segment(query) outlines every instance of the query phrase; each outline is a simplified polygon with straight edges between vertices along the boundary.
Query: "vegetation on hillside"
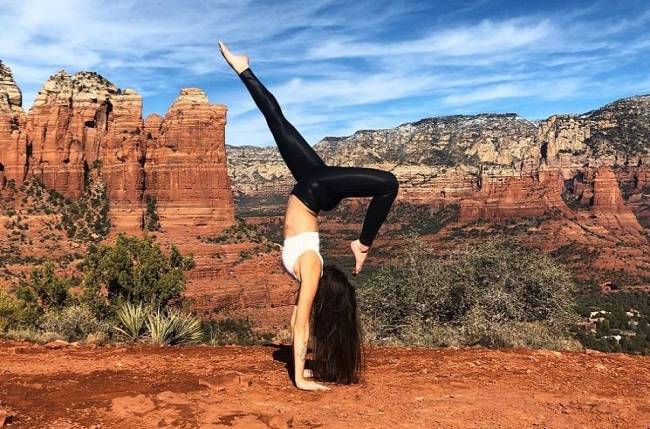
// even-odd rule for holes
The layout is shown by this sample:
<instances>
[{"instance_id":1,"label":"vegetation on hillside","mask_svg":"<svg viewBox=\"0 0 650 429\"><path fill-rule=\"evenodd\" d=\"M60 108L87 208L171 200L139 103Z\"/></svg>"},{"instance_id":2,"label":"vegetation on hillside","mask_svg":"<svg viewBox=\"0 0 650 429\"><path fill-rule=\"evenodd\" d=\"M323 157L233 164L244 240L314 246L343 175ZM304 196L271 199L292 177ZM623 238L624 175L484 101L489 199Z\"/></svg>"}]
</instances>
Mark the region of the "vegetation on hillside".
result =
<instances>
[{"instance_id":1,"label":"vegetation on hillside","mask_svg":"<svg viewBox=\"0 0 650 429\"><path fill-rule=\"evenodd\" d=\"M82 195L76 200L67 198L56 191L44 187L37 178L33 177L24 182L21 189L31 200L29 206L32 213L57 214L61 217L59 223L55 225L56 229L65 231L69 239L81 242L99 242L107 236L111 226L109 215L109 203L105 183L93 174L88 174Z\"/></svg>"},{"instance_id":2,"label":"vegetation on hillside","mask_svg":"<svg viewBox=\"0 0 650 429\"><path fill-rule=\"evenodd\" d=\"M145 231L159 231L161 227L157 206L157 200L155 196L147 195L145 198L145 209L143 222Z\"/></svg>"},{"instance_id":3,"label":"vegetation on hillside","mask_svg":"<svg viewBox=\"0 0 650 429\"><path fill-rule=\"evenodd\" d=\"M574 286L570 277L561 265L542 253L503 241L492 241L442 259L434 255L415 240L415 245L390 263L376 270L359 289L362 312L368 338L374 341L433 346L463 346L561 348L576 347L575 341L571 341L569 329L577 320L573 297Z\"/></svg>"},{"instance_id":4,"label":"vegetation on hillside","mask_svg":"<svg viewBox=\"0 0 650 429\"><path fill-rule=\"evenodd\" d=\"M547 255L530 248L492 239L495 235L510 238L522 233L535 234L542 222L558 215L552 212L538 218L505 220L500 222L479 222L452 229L449 238L470 237L488 240L477 247L440 258L419 244L400 255L381 255L381 247L373 255L390 263L377 269L370 267L353 280L359 287L359 296L365 328L370 341L433 346L470 345L513 347L575 348L575 338L586 347L606 351L650 354L650 294L626 292L603 294L598 290L577 291L570 276L558 262L594 258L598 249L571 243ZM34 177L18 187L8 182L17 202L22 198L22 209L0 204L3 215L7 216L8 247L0 249L0 265L29 262L35 266L12 290L0 290L0 334L18 338L108 341L112 340L147 341L160 344L185 344L194 342L255 344L270 338L255 331L247 320L227 319L201 321L184 309L185 272L194 266L192 255L184 256L173 246L166 253L152 237L137 238L120 235L112 245L98 244L109 232L108 203L105 186L90 174L82 197L74 202L42 186ZM81 265L82 276L63 276L57 273L66 264L21 255L17 245L30 241L28 214L54 215L44 222L47 238L56 241L57 231L75 242L91 243ZM435 207L396 202L387 222L385 235L432 235L458 220L458 205ZM255 244L240 252L240 260L273 250L281 240L281 218L254 225L238 217L237 224L214 236L198 238L213 244ZM362 222L366 206L347 203L332 213L346 225ZM160 227L155 197L146 197L143 229L156 232ZM631 280L623 270L607 276L617 284L630 284ZM358 229L337 229L337 240Z\"/></svg>"},{"instance_id":5,"label":"vegetation on hillside","mask_svg":"<svg viewBox=\"0 0 650 429\"><path fill-rule=\"evenodd\" d=\"M422 204L418 205L400 202L396 202L392 208L388 218L389 224L400 225L399 234L415 234L419 235L434 234L441 230L443 227L457 221L459 213L459 204L451 204L438 207Z\"/></svg>"},{"instance_id":6,"label":"vegetation on hillside","mask_svg":"<svg viewBox=\"0 0 650 429\"><path fill-rule=\"evenodd\" d=\"M231 244L254 243L253 248L240 251L239 256L241 260L249 259L259 254L268 253L278 247L258 226L247 223L245 219L238 217L235 225L225 229L219 234L215 236L207 236L199 237L203 242L215 244Z\"/></svg>"},{"instance_id":7,"label":"vegetation on hillside","mask_svg":"<svg viewBox=\"0 0 650 429\"><path fill-rule=\"evenodd\" d=\"M55 265L49 262L33 269L29 279L22 282L14 291L0 290L0 335L9 338L46 342L55 339L71 341L147 341L155 344L180 345L204 341L214 344L240 340L246 344L263 340L253 332L246 320L230 319L226 322L204 322L187 311L182 295L185 288L185 272L195 266L192 256L183 256L173 245L167 254L151 237L136 238L120 234L114 243L92 246L82 263L83 277L66 277L57 274Z\"/></svg>"}]
</instances>

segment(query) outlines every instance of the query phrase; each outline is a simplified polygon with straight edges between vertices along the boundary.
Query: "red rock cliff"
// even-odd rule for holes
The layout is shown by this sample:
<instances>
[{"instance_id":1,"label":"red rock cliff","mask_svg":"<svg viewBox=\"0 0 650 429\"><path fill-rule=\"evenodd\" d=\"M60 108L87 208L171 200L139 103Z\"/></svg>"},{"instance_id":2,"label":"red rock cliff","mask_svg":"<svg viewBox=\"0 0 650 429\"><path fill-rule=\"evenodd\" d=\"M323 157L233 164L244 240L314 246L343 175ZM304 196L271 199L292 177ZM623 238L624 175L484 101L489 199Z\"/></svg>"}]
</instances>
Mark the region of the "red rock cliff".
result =
<instances>
[{"instance_id":1,"label":"red rock cliff","mask_svg":"<svg viewBox=\"0 0 650 429\"><path fill-rule=\"evenodd\" d=\"M232 193L226 167L225 140L226 109L224 105L210 105L206 95L201 89L187 88L182 90L163 119L154 115L146 121L145 130L149 139L145 168L146 194L156 198L160 222L164 231L173 236L202 235L213 234L223 228L233 224L234 220Z\"/></svg>"},{"instance_id":2,"label":"red rock cliff","mask_svg":"<svg viewBox=\"0 0 650 429\"><path fill-rule=\"evenodd\" d=\"M52 76L39 92L29 114L22 113L20 92L8 68L0 64L0 169L3 181L12 180L18 185L31 176L37 177L45 186L71 198L77 198L83 193L89 171L96 170L106 185L111 208L110 213L115 232L141 232L145 194L157 197L162 227L176 234L211 234L234 223L234 211L225 158L225 138L226 108L222 105L210 105L203 91L196 89L183 89L163 120L154 116L145 124L142 118L142 97L131 89L122 90L96 73L82 72L70 75L63 71Z\"/></svg>"}]
</instances>

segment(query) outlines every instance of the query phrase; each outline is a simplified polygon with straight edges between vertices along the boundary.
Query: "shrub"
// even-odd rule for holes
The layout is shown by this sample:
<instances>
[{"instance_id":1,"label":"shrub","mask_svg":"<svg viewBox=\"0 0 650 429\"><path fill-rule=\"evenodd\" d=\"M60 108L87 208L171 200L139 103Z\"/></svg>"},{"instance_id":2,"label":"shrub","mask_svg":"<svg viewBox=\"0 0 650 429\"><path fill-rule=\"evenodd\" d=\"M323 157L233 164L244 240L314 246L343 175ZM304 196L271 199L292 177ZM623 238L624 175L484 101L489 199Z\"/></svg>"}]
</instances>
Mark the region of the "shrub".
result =
<instances>
[{"instance_id":1,"label":"shrub","mask_svg":"<svg viewBox=\"0 0 650 429\"><path fill-rule=\"evenodd\" d=\"M12 329L16 329L29 327L35 325L40 315L38 308L28 303L21 299L10 294L4 290L0 290L0 333Z\"/></svg>"},{"instance_id":2,"label":"shrub","mask_svg":"<svg viewBox=\"0 0 650 429\"><path fill-rule=\"evenodd\" d=\"M144 215L144 229L148 231L159 231L161 227L159 220L159 216L157 210L157 200L155 196L147 195L145 199L146 203L146 209Z\"/></svg>"},{"instance_id":3,"label":"shrub","mask_svg":"<svg viewBox=\"0 0 650 429\"><path fill-rule=\"evenodd\" d=\"M51 332L47 332L31 327L21 328L10 329L2 334L2 337L10 340L21 341L27 341L42 344L57 340L61 340L65 339L61 335Z\"/></svg>"},{"instance_id":4,"label":"shrub","mask_svg":"<svg viewBox=\"0 0 650 429\"><path fill-rule=\"evenodd\" d=\"M85 293L83 298L97 310L101 307L106 308L103 297L98 292L104 288L107 292L108 305L117 305L122 302L143 302L150 303L155 307L164 307L173 301L180 299L185 283L184 271L194 266L192 256L183 257L174 247L169 258L162 251L159 245L148 236L143 238L129 237L120 233L114 245L101 245L91 249L83 264Z\"/></svg>"},{"instance_id":5,"label":"shrub","mask_svg":"<svg viewBox=\"0 0 650 429\"><path fill-rule=\"evenodd\" d=\"M147 329L152 343L160 345L181 345L197 343L201 340L202 336L201 324L199 320L189 313L185 313L175 309L163 313L160 309L148 315L146 323Z\"/></svg>"},{"instance_id":6,"label":"shrub","mask_svg":"<svg viewBox=\"0 0 650 429\"><path fill-rule=\"evenodd\" d=\"M435 346L464 345L481 345L489 347L510 347L521 346L558 348L565 344L564 339L569 337L568 330L576 320L573 297L574 286L569 276L560 265L547 256L529 248L501 241L492 241L444 259L436 258L418 242L394 263L378 269L359 290L362 316L368 338L372 340Z\"/></svg>"},{"instance_id":7,"label":"shrub","mask_svg":"<svg viewBox=\"0 0 650 429\"><path fill-rule=\"evenodd\" d=\"M50 262L46 262L43 267L37 267L32 269L30 276L30 280L27 282L22 281L17 291L17 296L21 299L27 302L36 303L47 309L62 309L71 299L69 291L72 281L72 279L65 277L58 277L55 273L55 268L54 264Z\"/></svg>"},{"instance_id":8,"label":"shrub","mask_svg":"<svg viewBox=\"0 0 650 429\"><path fill-rule=\"evenodd\" d=\"M145 325L147 318L151 312L151 308L143 305L141 302L137 305L127 302L119 306L117 312L117 317L120 324L119 326L115 326L115 329L126 337L134 341L136 341L144 335Z\"/></svg>"},{"instance_id":9,"label":"shrub","mask_svg":"<svg viewBox=\"0 0 650 429\"><path fill-rule=\"evenodd\" d=\"M60 310L48 310L43 317L42 326L43 330L55 333L60 335L68 341L77 341L85 339L89 334L93 334L99 332L109 332L109 325L105 322L99 321L93 312L88 306L82 305L72 305Z\"/></svg>"}]
</instances>

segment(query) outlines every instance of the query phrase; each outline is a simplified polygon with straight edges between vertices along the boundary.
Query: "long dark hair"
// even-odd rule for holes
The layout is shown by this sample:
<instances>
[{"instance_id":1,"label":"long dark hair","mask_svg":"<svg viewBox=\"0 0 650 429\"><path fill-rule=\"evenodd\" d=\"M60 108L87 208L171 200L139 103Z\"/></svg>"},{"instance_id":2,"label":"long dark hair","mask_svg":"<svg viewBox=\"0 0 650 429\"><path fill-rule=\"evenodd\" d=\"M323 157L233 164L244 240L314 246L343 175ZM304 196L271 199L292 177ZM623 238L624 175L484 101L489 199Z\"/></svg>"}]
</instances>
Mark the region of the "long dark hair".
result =
<instances>
[{"instance_id":1,"label":"long dark hair","mask_svg":"<svg viewBox=\"0 0 650 429\"><path fill-rule=\"evenodd\" d=\"M313 355L312 364L315 376L324 381L331 381L343 384L358 383L362 364L362 333L358 315L355 289L341 270L332 265L326 265L315 296L312 308L312 345Z\"/></svg>"}]
</instances>

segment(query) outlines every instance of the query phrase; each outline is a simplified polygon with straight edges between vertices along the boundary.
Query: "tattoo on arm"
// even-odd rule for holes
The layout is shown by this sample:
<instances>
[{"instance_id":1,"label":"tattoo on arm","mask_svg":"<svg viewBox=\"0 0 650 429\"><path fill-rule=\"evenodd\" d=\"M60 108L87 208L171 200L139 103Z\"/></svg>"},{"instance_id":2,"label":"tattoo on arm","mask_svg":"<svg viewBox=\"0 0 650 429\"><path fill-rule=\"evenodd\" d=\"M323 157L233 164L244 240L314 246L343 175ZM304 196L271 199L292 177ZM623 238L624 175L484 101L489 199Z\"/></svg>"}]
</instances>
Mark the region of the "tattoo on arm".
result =
<instances>
[{"instance_id":1,"label":"tattoo on arm","mask_svg":"<svg viewBox=\"0 0 650 429\"><path fill-rule=\"evenodd\" d=\"M305 343L300 350L299 355L299 357L303 360L305 360L307 351L307 343Z\"/></svg>"}]
</instances>

